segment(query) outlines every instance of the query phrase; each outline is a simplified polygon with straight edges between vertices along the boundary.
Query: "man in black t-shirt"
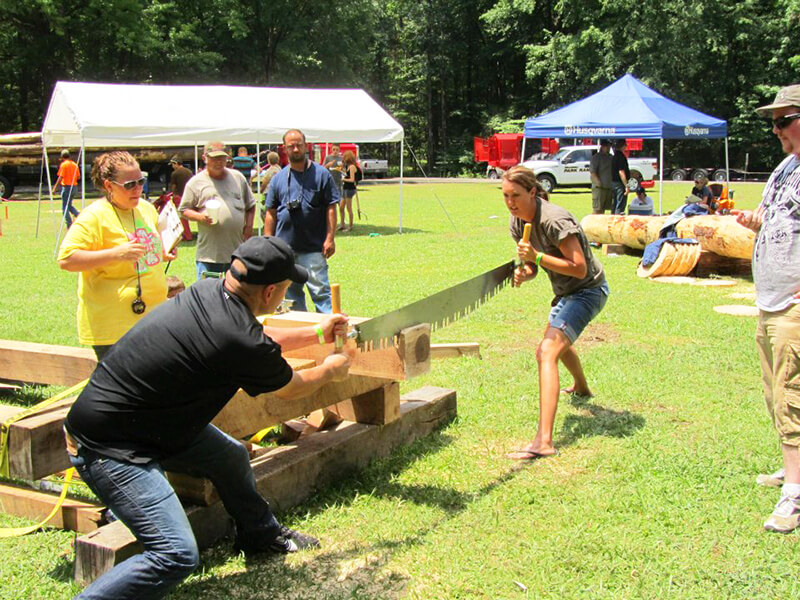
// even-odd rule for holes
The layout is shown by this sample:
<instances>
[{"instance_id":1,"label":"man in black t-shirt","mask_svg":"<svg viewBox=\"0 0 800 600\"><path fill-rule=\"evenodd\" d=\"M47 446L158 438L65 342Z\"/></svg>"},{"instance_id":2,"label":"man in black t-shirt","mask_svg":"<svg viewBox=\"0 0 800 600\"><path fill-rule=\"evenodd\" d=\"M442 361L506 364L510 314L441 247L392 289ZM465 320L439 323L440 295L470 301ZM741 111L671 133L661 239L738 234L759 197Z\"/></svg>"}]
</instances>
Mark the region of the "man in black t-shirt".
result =
<instances>
[{"instance_id":1,"label":"man in black t-shirt","mask_svg":"<svg viewBox=\"0 0 800 600\"><path fill-rule=\"evenodd\" d=\"M627 203L627 195L629 191L627 186L630 173L628 162L625 152L627 144L625 139L618 139L615 144L614 153L612 160L612 178L613 214L624 214Z\"/></svg>"},{"instance_id":2,"label":"man in black t-shirt","mask_svg":"<svg viewBox=\"0 0 800 600\"><path fill-rule=\"evenodd\" d=\"M254 316L275 311L291 282L304 283L308 272L296 263L290 246L276 237L254 237L240 245L233 253L231 267L223 280L205 279L152 311L112 347L67 415L65 427L69 457L85 482L142 543L144 552L127 559L96 580L81 598L161 598L198 566L198 548L183 508L164 475L165 470L210 478L237 527L235 550L289 552L319 544L316 539L281 526L258 491L247 451L242 444L209 423L240 387L251 395L270 392L287 399L308 396L325 383L346 378L351 358L346 354L332 354L315 368L294 372L280 352L345 335L347 319L341 315L325 316L319 327L273 328L260 325Z\"/></svg>"}]
</instances>

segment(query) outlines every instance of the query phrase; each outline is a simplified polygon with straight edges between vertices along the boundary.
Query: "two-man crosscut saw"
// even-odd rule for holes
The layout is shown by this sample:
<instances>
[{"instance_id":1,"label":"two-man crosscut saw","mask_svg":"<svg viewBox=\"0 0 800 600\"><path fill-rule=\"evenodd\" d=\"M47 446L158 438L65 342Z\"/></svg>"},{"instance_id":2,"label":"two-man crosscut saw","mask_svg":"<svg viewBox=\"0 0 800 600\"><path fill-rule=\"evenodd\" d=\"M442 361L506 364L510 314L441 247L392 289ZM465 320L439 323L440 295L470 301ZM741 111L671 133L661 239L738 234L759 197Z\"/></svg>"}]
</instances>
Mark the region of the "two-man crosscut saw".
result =
<instances>
[{"instance_id":1,"label":"two-man crosscut saw","mask_svg":"<svg viewBox=\"0 0 800 600\"><path fill-rule=\"evenodd\" d=\"M391 345L400 331L408 327L429 322L433 331L468 314L493 296L513 279L514 261L510 261L485 273L398 309L370 319L355 325L348 337L353 338L361 349L366 351Z\"/></svg>"}]
</instances>

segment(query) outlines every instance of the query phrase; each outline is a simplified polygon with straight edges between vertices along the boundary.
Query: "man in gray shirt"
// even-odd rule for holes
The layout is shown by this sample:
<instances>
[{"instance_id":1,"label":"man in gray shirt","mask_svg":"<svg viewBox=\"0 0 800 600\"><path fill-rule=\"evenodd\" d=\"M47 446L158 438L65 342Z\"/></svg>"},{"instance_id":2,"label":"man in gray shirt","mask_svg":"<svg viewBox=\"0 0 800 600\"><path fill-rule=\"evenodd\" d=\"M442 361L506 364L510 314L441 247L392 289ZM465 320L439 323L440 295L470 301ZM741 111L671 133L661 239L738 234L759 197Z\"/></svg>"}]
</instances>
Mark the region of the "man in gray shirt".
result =
<instances>
[{"instance_id":1,"label":"man in gray shirt","mask_svg":"<svg viewBox=\"0 0 800 600\"><path fill-rule=\"evenodd\" d=\"M756 232L752 265L759 316L756 338L761 364L763 390L768 412L780 438L784 468L771 475L760 475L756 481L762 485L781 486L781 496L772 514L763 525L767 531L787 533L800 526L800 361L797 356L800 345L800 84L781 88L772 104L757 108L758 115L772 119L772 131L778 138L787 156L774 171L764 189L761 202L755 211L731 211L740 223Z\"/></svg>"},{"instance_id":2,"label":"man in gray shirt","mask_svg":"<svg viewBox=\"0 0 800 600\"><path fill-rule=\"evenodd\" d=\"M328 169L332 176L335 185L339 192L339 196L342 197L343 185L343 163L339 145L334 144L331 148L330 154L325 158L323 166Z\"/></svg>"},{"instance_id":3,"label":"man in gray shirt","mask_svg":"<svg viewBox=\"0 0 800 600\"><path fill-rule=\"evenodd\" d=\"M244 241L252 235L256 203L247 180L240 172L226 167L230 155L224 143L214 140L205 145L203 156L207 168L188 180L178 211L187 219L198 223L198 241L196 249L197 280L212 274L219 276L228 269L232 252Z\"/></svg>"}]
</instances>

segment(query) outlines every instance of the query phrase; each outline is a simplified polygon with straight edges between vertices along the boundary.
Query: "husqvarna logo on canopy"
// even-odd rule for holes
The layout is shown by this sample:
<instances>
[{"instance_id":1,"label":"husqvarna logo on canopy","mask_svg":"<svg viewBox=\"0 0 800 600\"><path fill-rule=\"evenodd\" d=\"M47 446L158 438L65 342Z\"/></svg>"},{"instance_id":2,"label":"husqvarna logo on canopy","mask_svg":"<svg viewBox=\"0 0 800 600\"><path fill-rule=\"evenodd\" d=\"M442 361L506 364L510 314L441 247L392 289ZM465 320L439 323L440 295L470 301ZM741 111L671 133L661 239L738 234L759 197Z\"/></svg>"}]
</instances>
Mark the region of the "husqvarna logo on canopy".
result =
<instances>
[{"instance_id":1,"label":"husqvarna logo on canopy","mask_svg":"<svg viewBox=\"0 0 800 600\"><path fill-rule=\"evenodd\" d=\"M684 130L684 136L697 136L708 135L710 132L709 128L699 128L690 126L686 126Z\"/></svg>"},{"instance_id":2,"label":"husqvarna logo on canopy","mask_svg":"<svg viewBox=\"0 0 800 600\"><path fill-rule=\"evenodd\" d=\"M594 137L607 136L612 136L616 134L616 128L612 127L592 127L570 126L564 126L564 134L567 137L582 136Z\"/></svg>"}]
</instances>

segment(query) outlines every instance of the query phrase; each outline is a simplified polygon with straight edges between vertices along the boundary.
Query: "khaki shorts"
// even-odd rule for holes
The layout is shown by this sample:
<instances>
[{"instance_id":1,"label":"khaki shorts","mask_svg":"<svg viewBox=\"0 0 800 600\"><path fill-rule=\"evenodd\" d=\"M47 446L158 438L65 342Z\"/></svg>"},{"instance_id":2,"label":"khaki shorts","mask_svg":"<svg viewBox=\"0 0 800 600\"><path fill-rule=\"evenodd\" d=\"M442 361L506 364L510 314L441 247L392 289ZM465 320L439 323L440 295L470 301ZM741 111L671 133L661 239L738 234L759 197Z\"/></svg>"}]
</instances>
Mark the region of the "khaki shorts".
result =
<instances>
[{"instance_id":1,"label":"khaki shorts","mask_svg":"<svg viewBox=\"0 0 800 600\"><path fill-rule=\"evenodd\" d=\"M613 201L612 190L609 188L600 188L593 186L592 189L592 209L594 214L600 214L607 210L609 211L613 211Z\"/></svg>"},{"instance_id":2,"label":"khaki shorts","mask_svg":"<svg viewBox=\"0 0 800 600\"><path fill-rule=\"evenodd\" d=\"M800 446L800 305L794 305L780 312L772 313L760 311L756 335L756 341L761 362L762 378L766 407L782 443L791 446Z\"/></svg>"}]
</instances>

